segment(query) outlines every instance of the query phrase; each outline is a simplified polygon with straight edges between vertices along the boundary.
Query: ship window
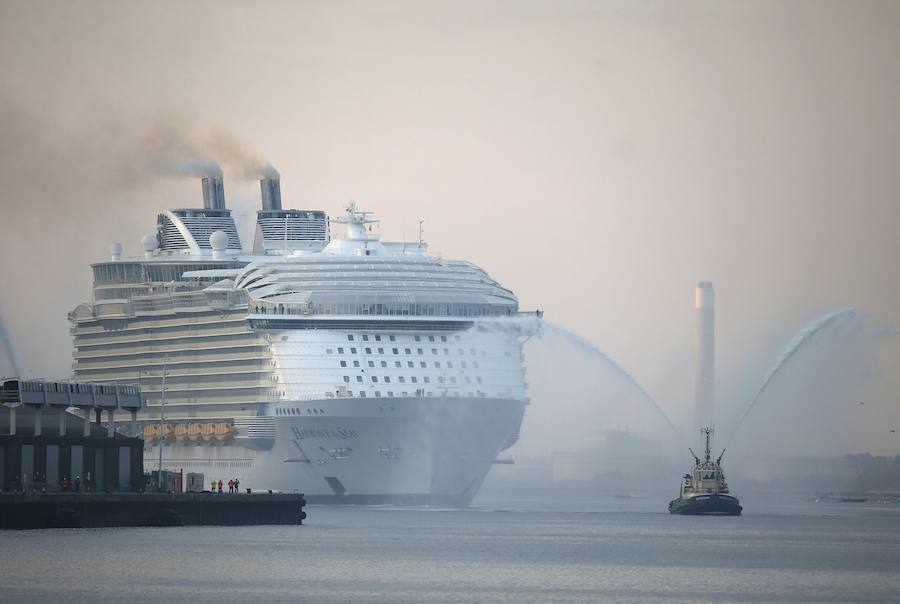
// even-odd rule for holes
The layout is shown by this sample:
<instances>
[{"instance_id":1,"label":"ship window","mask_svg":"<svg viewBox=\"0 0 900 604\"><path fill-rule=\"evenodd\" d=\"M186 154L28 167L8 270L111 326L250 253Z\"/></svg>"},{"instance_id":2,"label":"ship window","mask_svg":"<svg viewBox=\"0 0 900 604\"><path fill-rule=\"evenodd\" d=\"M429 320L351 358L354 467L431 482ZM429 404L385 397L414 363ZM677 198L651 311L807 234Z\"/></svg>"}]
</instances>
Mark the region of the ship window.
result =
<instances>
[{"instance_id":1,"label":"ship window","mask_svg":"<svg viewBox=\"0 0 900 604\"><path fill-rule=\"evenodd\" d=\"M376 390L374 393L375 395L375 397L381 397L381 392Z\"/></svg>"},{"instance_id":2,"label":"ship window","mask_svg":"<svg viewBox=\"0 0 900 604\"><path fill-rule=\"evenodd\" d=\"M352 334L348 334L347 337L348 341L352 341L354 340L354 336Z\"/></svg>"},{"instance_id":3,"label":"ship window","mask_svg":"<svg viewBox=\"0 0 900 604\"><path fill-rule=\"evenodd\" d=\"M442 342L447 342L447 337L444 335L443 335L440 337Z\"/></svg>"},{"instance_id":4,"label":"ship window","mask_svg":"<svg viewBox=\"0 0 900 604\"><path fill-rule=\"evenodd\" d=\"M449 349L445 348L444 347L443 351L445 355L449 355L450 353L449 354Z\"/></svg>"},{"instance_id":5,"label":"ship window","mask_svg":"<svg viewBox=\"0 0 900 604\"><path fill-rule=\"evenodd\" d=\"M370 361L372 360L368 361L368 366L371 367L369 368L374 367L374 361Z\"/></svg>"},{"instance_id":6,"label":"ship window","mask_svg":"<svg viewBox=\"0 0 900 604\"><path fill-rule=\"evenodd\" d=\"M443 377L439 377L438 380L441 384L445 383L445 378Z\"/></svg>"},{"instance_id":7,"label":"ship window","mask_svg":"<svg viewBox=\"0 0 900 604\"><path fill-rule=\"evenodd\" d=\"M371 380L373 383L377 383L378 381L378 377L376 376L371 376Z\"/></svg>"},{"instance_id":8,"label":"ship window","mask_svg":"<svg viewBox=\"0 0 900 604\"><path fill-rule=\"evenodd\" d=\"M395 355L397 355L399 352L398 348L392 348L392 353Z\"/></svg>"},{"instance_id":9,"label":"ship window","mask_svg":"<svg viewBox=\"0 0 900 604\"><path fill-rule=\"evenodd\" d=\"M368 335L363 335L362 337L363 341L368 341L369 339Z\"/></svg>"},{"instance_id":10,"label":"ship window","mask_svg":"<svg viewBox=\"0 0 900 604\"><path fill-rule=\"evenodd\" d=\"M359 391L359 396L365 398L366 396L366 395L365 391Z\"/></svg>"},{"instance_id":11,"label":"ship window","mask_svg":"<svg viewBox=\"0 0 900 604\"><path fill-rule=\"evenodd\" d=\"M421 361L420 363L420 367L423 368L425 368L427 366L426 363L427 362Z\"/></svg>"},{"instance_id":12,"label":"ship window","mask_svg":"<svg viewBox=\"0 0 900 604\"><path fill-rule=\"evenodd\" d=\"M417 348L417 353L420 355L424 354L424 352L422 348Z\"/></svg>"},{"instance_id":13,"label":"ship window","mask_svg":"<svg viewBox=\"0 0 900 604\"><path fill-rule=\"evenodd\" d=\"M423 379L424 383L430 383L430 377L426 376Z\"/></svg>"},{"instance_id":14,"label":"ship window","mask_svg":"<svg viewBox=\"0 0 900 604\"><path fill-rule=\"evenodd\" d=\"M388 391L387 393L388 397L393 397L394 395L393 391Z\"/></svg>"},{"instance_id":15,"label":"ship window","mask_svg":"<svg viewBox=\"0 0 900 604\"><path fill-rule=\"evenodd\" d=\"M457 384L457 381L455 377L451 377L451 382L455 384L456 382Z\"/></svg>"},{"instance_id":16,"label":"ship window","mask_svg":"<svg viewBox=\"0 0 900 604\"><path fill-rule=\"evenodd\" d=\"M347 367L347 362L345 360L341 360L343 361L340 361L340 366L343 367Z\"/></svg>"},{"instance_id":17,"label":"ship window","mask_svg":"<svg viewBox=\"0 0 900 604\"><path fill-rule=\"evenodd\" d=\"M421 337L419 335L415 335L414 338L414 339L416 342L420 342L421 341Z\"/></svg>"},{"instance_id":18,"label":"ship window","mask_svg":"<svg viewBox=\"0 0 900 604\"><path fill-rule=\"evenodd\" d=\"M411 382L414 383L418 383L418 380L416 376L412 376L411 378Z\"/></svg>"},{"instance_id":19,"label":"ship window","mask_svg":"<svg viewBox=\"0 0 900 604\"><path fill-rule=\"evenodd\" d=\"M329 348L327 350L326 348L326 353L329 354L333 354L333 349Z\"/></svg>"},{"instance_id":20,"label":"ship window","mask_svg":"<svg viewBox=\"0 0 900 604\"><path fill-rule=\"evenodd\" d=\"M379 335L374 335L375 341L381 341L381 336Z\"/></svg>"},{"instance_id":21,"label":"ship window","mask_svg":"<svg viewBox=\"0 0 900 604\"><path fill-rule=\"evenodd\" d=\"M438 361L434 362L434 367L436 368L440 368L441 366L440 362L436 362Z\"/></svg>"},{"instance_id":22,"label":"ship window","mask_svg":"<svg viewBox=\"0 0 900 604\"><path fill-rule=\"evenodd\" d=\"M394 335L390 335L389 338L390 341L392 342L396 341L396 337Z\"/></svg>"},{"instance_id":23,"label":"ship window","mask_svg":"<svg viewBox=\"0 0 900 604\"><path fill-rule=\"evenodd\" d=\"M350 376L343 376L343 380L345 383L349 383L350 381Z\"/></svg>"},{"instance_id":24,"label":"ship window","mask_svg":"<svg viewBox=\"0 0 900 604\"><path fill-rule=\"evenodd\" d=\"M357 353L357 349L355 347L351 347L350 350L350 351L352 354L356 354Z\"/></svg>"},{"instance_id":25,"label":"ship window","mask_svg":"<svg viewBox=\"0 0 900 604\"><path fill-rule=\"evenodd\" d=\"M358 360L354 360L353 362L353 366L356 367L360 367L360 364Z\"/></svg>"},{"instance_id":26,"label":"ship window","mask_svg":"<svg viewBox=\"0 0 900 604\"><path fill-rule=\"evenodd\" d=\"M471 383L471 379L468 377L466 377L464 378L466 383Z\"/></svg>"},{"instance_id":27,"label":"ship window","mask_svg":"<svg viewBox=\"0 0 900 604\"><path fill-rule=\"evenodd\" d=\"M431 351L433 355L437 355L438 354L438 350L436 348L432 348Z\"/></svg>"},{"instance_id":28,"label":"ship window","mask_svg":"<svg viewBox=\"0 0 900 604\"><path fill-rule=\"evenodd\" d=\"M338 347L337 350L339 354L344 354L344 348L342 347Z\"/></svg>"},{"instance_id":29,"label":"ship window","mask_svg":"<svg viewBox=\"0 0 900 604\"><path fill-rule=\"evenodd\" d=\"M399 361L395 361L395 366L396 368L400 368L402 365L403 364Z\"/></svg>"},{"instance_id":30,"label":"ship window","mask_svg":"<svg viewBox=\"0 0 900 604\"><path fill-rule=\"evenodd\" d=\"M356 376L356 381L359 383L363 382L363 377L361 376Z\"/></svg>"},{"instance_id":31,"label":"ship window","mask_svg":"<svg viewBox=\"0 0 900 604\"><path fill-rule=\"evenodd\" d=\"M398 377L399 383L405 383L405 378L404 376L400 376Z\"/></svg>"},{"instance_id":32,"label":"ship window","mask_svg":"<svg viewBox=\"0 0 900 604\"><path fill-rule=\"evenodd\" d=\"M387 362L385 361L381 361L381 366L382 368L386 368L387 366Z\"/></svg>"},{"instance_id":33,"label":"ship window","mask_svg":"<svg viewBox=\"0 0 900 604\"><path fill-rule=\"evenodd\" d=\"M371 349L370 347L366 347L365 349L365 353L367 354L371 354Z\"/></svg>"},{"instance_id":34,"label":"ship window","mask_svg":"<svg viewBox=\"0 0 900 604\"><path fill-rule=\"evenodd\" d=\"M405 348L404 351L407 355L411 354L411 349L409 348Z\"/></svg>"},{"instance_id":35,"label":"ship window","mask_svg":"<svg viewBox=\"0 0 900 604\"><path fill-rule=\"evenodd\" d=\"M384 354L384 349L380 347L376 350L378 350L378 354Z\"/></svg>"},{"instance_id":36,"label":"ship window","mask_svg":"<svg viewBox=\"0 0 900 604\"><path fill-rule=\"evenodd\" d=\"M385 376L384 378L384 382L386 383L390 383L390 376Z\"/></svg>"},{"instance_id":37,"label":"ship window","mask_svg":"<svg viewBox=\"0 0 900 604\"><path fill-rule=\"evenodd\" d=\"M407 364L409 368L410 368L414 367L414 363L412 361L408 361Z\"/></svg>"},{"instance_id":38,"label":"ship window","mask_svg":"<svg viewBox=\"0 0 900 604\"><path fill-rule=\"evenodd\" d=\"M429 335L428 338L430 342L434 342L435 340L434 336L433 335Z\"/></svg>"}]
</instances>

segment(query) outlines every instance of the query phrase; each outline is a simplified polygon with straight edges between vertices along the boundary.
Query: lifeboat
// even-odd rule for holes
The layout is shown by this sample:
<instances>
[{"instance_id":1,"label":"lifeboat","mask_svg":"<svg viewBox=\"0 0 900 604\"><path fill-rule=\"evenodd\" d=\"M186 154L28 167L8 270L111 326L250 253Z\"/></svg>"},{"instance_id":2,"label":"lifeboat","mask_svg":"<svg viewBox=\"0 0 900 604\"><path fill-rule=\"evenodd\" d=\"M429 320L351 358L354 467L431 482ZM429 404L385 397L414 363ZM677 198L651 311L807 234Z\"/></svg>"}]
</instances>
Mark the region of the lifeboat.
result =
<instances>
[{"instance_id":1,"label":"lifeboat","mask_svg":"<svg viewBox=\"0 0 900 604\"><path fill-rule=\"evenodd\" d=\"M214 437L215 433L215 424L206 423L201 425L201 436L203 440L210 440Z\"/></svg>"},{"instance_id":2,"label":"lifeboat","mask_svg":"<svg viewBox=\"0 0 900 604\"><path fill-rule=\"evenodd\" d=\"M215 438L220 441L229 438L233 437L233 433L234 431L233 427L226 423L219 423L215 425Z\"/></svg>"},{"instance_id":3,"label":"lifeboat","mask_svg":"<svg viewBox=\"0 0 900 604\"><path fill-rule=\"evenodd\" d=\"M184 440L188 437L189 429L189 424L180 423L175 425L175 438L180 441Z\"/></svg>"},{"instance_id":4,"label":"lifeboat","mask_svg":"<svg viewBox=\"0 0 900 604\"><path fill-rule=\"evenodd\" d=\"M193 423L188 424L188 438L193 441L198 441L201 437L201 424Z\"/></svg>"},{"instance_id":5,"label":"lifeboat","mask_svg":"<svg viewBox=\"0 0 900 604\"><path fill-rule=\"evenodd\" d=\"M159 426L151 424L149 425L145 425L143 428L144 439L149 441L153 440L157 440L159 437Z\"/></svg>"}]
</instances>

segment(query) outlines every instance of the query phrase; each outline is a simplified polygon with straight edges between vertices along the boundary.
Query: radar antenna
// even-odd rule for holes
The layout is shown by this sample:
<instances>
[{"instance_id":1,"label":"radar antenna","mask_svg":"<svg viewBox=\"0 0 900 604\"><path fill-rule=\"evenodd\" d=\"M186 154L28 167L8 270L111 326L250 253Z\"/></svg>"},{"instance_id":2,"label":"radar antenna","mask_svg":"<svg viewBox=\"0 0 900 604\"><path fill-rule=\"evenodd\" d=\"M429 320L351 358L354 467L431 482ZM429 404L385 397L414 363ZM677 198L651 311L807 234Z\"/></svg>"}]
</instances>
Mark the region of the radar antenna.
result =
<instances>
[{"instance_id":1,"label":"radar antenna","mask_svg":"<svg viewBox=\"0 0 900 604\"><path fill-rule=\"evenodd\" d=\"M710 438L713 431L710 427L706 427L701 429L701 433L705 435L706 444L705 447L705 460L708 464L711 458L710 445Z\"/></svg>"}]
</instances>

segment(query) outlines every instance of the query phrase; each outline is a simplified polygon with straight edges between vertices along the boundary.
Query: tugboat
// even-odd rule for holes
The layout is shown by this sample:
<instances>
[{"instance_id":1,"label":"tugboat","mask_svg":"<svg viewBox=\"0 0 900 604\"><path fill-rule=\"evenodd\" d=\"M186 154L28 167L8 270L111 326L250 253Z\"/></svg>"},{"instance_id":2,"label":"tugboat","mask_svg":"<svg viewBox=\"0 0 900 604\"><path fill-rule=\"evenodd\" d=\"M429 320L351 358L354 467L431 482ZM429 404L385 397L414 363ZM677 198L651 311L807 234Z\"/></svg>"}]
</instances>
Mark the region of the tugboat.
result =
<instances>
[{"instance_id":1,"label":"tugboat","mask_svg":"<svg viewBox=\"0 0 900 604\"><path fill-rule=\"evenodd\" d=\"M691 473L685 474L680 489L680 496L669 503L668 508L671 514L700 515L741 515L742 507L738 499L731 495L720 464L726 450L713 462L711 458L710 447L711 428L707 427L701 430L706 439L705 458L702 462L690 448L689 449L696 462Z\"/></svg>"}]
</instances>

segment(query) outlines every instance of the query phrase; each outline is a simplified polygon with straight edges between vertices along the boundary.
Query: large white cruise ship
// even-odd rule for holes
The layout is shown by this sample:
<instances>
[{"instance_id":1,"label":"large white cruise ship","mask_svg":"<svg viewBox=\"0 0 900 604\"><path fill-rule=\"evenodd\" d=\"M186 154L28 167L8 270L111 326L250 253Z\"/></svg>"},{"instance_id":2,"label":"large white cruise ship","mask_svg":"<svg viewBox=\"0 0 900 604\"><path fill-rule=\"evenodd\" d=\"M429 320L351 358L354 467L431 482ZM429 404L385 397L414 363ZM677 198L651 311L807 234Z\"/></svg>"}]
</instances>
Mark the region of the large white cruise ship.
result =
<instances>
[{"instance_id":1,"label":"large white cruise ship","mask_svg":"<svg viewBox=\"0 0 900 604\"><path fill-rule=\"evenodd\" d=\"M163 468L205 473L206 481L237 478L243 487L305 493L311 502L382 503L468 505L499 453L516 443L527 402L521 343L527 336L510 317L520 316L517 298L474 264L428 256L424 242L388 243L371 234L373 219L350 204L345 215L332 221L321 211L283 210L278 178L261 179L262 202L252 251L244 251L218 176L203 179L204 208L169 210L158 215L156 234L143 238L143 257L123 258L121 244L111 245L112 260L93 264L93 302L81 304L69 314L74 338L74 378L98 382L139 383L148 402L139 419L145 439L145 467L156 468L162 446ZM331 236L331 221L343 226L343 237Z\"/></svg>"}]
</instances>

